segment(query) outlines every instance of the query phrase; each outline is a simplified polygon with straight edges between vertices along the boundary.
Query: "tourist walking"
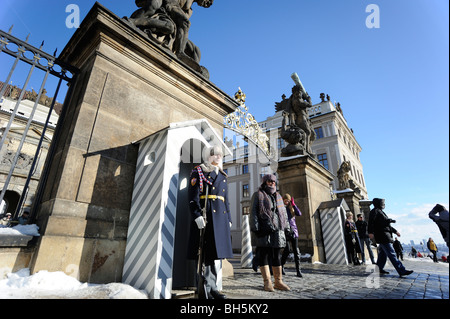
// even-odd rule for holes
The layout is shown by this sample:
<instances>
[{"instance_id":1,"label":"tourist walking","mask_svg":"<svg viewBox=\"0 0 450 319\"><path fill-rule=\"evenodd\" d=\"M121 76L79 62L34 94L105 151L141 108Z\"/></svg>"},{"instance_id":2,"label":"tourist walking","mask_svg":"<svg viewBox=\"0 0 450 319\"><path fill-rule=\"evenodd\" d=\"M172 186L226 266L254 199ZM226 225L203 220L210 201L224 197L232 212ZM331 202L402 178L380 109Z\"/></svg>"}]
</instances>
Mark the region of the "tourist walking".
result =
<instances>
[{"instance_id":1,"label":"tourist walking","mask_svg":"<svg viewBox=\"0 0 450 319\"><path fill-rule=\"evenodd\" d=\"M372 203L374 207L370 212L369 216L368 229L369 237L375 240L378 245L379 243L379 251L377 261L377 265L381 274L389 274L384 268L388 257L400 276L406 276L414 272L411 270L406 270L404 266L397 258L392 243L393 242L392 233L394 233L400 237L400 233L396 229L391 226L391 223L395 223L395 220L390 219L383 210L385 209L385 199L374 198Z\"/></svg>"},{"instance_id":2,"label":"tourist walking","mask_svg":"<svg viewBox=\"0 0 450 319\"><path fill-rule=\"evenodd\" d=\"M282 273L285 274L284 269L285 264L290 251L294 254L294 258L296 270L296 277L303 277L300 268L300 251L298 245L298 238L299 236L295 216L301 216L301 212L296 205L293 197L289 194L284 194L283 199L286 208L287 216L289 221L290 229L285 233L286 237L286 246L283 251L282 258L281 256Z\"/></svg>"},{"instance_id":3,"label":"tourist walking","mask_svg":"<svg viewBox=\"0 0 450 319\"><path fill-rule=\"evenodd\" d=\"M263 181L257 192L253 194L251 202L250 221L250 227L254 240L252 240L258 250L259 264L264 283L264 290L269 291L274 291L274 289L285 290L291 290L282 280L281 249L286 246L285 231L289 229L289 224L285 206L282 198L280 194L276 192L276 176L272 174L263 176ZM274 285L272 285L269 263L270 258L272 262L273 275L275 280Z\"/></svg>"},{"instance_id":4,"label":"tourist walking","mask_svg":"<svg viewBox=\"0 0 450 319\"><path fill-rule=\"evenodd\" d=\"M403 248L401 244L396 237L393 243L393 246L396 253L397 258L402 260L403 262Z\"/></svg>"},{"instance_id":5,"label":"tourist walking","mask_svg":"<svg viewBox=\"0 0 450 319\"><path fill-rule=\"evenodd\" d=\"M433 255L432 260L437 263L438 262L437 255L438 250L437 246L431 237L430 237L427 243L427 247L429 250Z\"/></svg>"},{"instance_id":6,"label":"tourist walking","mask_svg":"<svg viewBox=\"0 0 450 319\"><path fill-rule=\"evenodd\" d=\"M365 252L364 245L366 245L372 264L375 264L375 261L373 252L371 246L371 241L368 235L367 228L367 223L363 218L362 214L358 214L357 219L355 223L358 231L358 235L360 240L361 246L361 250L362 264L365 264Z\"/></svg>"}]
</instances>

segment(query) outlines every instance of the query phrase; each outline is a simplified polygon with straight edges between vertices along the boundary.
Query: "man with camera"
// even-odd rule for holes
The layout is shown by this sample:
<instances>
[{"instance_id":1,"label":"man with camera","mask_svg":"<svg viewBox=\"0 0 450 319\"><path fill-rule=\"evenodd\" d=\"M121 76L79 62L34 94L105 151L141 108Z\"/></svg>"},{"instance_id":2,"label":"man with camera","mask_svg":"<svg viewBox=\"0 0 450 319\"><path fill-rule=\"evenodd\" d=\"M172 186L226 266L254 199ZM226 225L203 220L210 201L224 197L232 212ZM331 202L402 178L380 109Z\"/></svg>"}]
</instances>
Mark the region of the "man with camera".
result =
<instances>
[{"instance_id":1,"label":"man with camera","mask_svg":"<svg viewBox=\"0 0 450 319\"><path fill-rule=\"evenodd\" d=\"M394 233L400 238L400 233L390 225L396 221L391 219L390 219L383 210L385 207L385 199L374 198L372 202L375 208L370 211L369 217L368 230L369 236L372 240L374 239L379 246L377 262L380 274L388 274L389 272L385 271L384 267L388 258L401 277L409 275L414 271L411 270L406 270L403 264L397 259L395 251L393 247L393 242L392 233Z\"/></svg>"}]
</instances>

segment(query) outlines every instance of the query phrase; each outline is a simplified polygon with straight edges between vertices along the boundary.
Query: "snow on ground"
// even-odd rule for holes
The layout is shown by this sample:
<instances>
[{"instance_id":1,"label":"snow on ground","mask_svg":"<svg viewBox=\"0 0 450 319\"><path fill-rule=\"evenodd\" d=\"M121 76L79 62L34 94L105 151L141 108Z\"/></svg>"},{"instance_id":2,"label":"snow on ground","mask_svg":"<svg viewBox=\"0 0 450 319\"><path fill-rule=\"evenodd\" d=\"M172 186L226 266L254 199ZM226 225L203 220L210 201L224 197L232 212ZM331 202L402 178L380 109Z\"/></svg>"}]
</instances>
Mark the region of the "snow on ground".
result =
<instances>
[{"instance_id":1,"label":"snow on ground","mask_svg":"<svg viewBox=\"0 0 450 319\"><path fill-rule=\"evenodd\" d=\"M29 225L19 225L12 227L8 227L0 226L0 235L23 235L36 236L40 236L39 232L38 231L39 227L35 224L31 224Z\"/></svg>"},{"instance_id":2,"label":"snow on ground","mask_svg":"<svg viewBox=\"0 0 450 319\"><path fill-rule=\"evenodd\" d=\"M416 262L426 262L433 263L433 261L430 257L426 256L424 257L420 257L414 258L410 256L407 256L403 258L406 260ZM438 258L439 262L439 264L447 265L448 267L449 263L445 262L444 262Z\"/></svg>"},{"instance_id":3,"label":"snow on ground","mask_svg":"<svg viewBox=\"0 0 450 319\"><path fill-rule=\"evenodd\" d=\"M148 299L148 295L143 291L138 290L128 285L121 283L112 283L103 285L95 284L82 283L60 271L56 272L40 271L30 276L30 270L26 268L14 273L9 273L10 270L4 269L0 269L0 293L0 299L94 299ZM34 224L30 225L19 225L12 227L0 227L0 240L2 235L9 236L29 235L30 236L40 236L38 231L39 227ZM3 274L6 272L8 272L4 278Z\"/></svg>"},{"instance_id":4,"label":"snow on ground","mask_svg":"<svg viewBox=\"0 0 450 319\"><path fill-rule=\"evenodd\" d=\"M103 285L82 283L62 272L56 272L40 271L30 276L30 269L26 268L14 273L9 273L6 279L0 280L0 299L148 299L147 294L128 285L120 283L112 283Z\"/></svg>"}]
</instances>

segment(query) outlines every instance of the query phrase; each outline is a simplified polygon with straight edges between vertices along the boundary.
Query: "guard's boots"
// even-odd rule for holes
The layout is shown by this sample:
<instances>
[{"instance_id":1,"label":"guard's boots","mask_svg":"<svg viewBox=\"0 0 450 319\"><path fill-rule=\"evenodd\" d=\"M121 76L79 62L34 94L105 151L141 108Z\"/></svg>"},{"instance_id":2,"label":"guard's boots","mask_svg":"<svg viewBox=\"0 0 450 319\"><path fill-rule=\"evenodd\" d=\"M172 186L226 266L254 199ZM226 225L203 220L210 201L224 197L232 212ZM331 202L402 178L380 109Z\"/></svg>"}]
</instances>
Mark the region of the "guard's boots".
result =
<instances>
[{"instance_id":1,"label":"guard's boots","mask_svg":"<svg viewBox=\"0 0 450 319\"><path fill-rule=\"evenodd\" d=\"M264 290L267 291L272 292L274 291L274 287L273 287L271 278L270 269L268 265L264 265L266 266L261 266L260 269L264 282Z\"/></svg>"},{"instance_id":2,"label":"guard's boots","mask_svg":"<svg viewBox=\"0 0 450 319\"><path fill-rule=\"evenodd\" d=\"M275 280L274 284L274 288L279 290L288 291L291 289L282 281L282 267L280 266L276 267L272 267Z\"/></svg>"}]
</instances>

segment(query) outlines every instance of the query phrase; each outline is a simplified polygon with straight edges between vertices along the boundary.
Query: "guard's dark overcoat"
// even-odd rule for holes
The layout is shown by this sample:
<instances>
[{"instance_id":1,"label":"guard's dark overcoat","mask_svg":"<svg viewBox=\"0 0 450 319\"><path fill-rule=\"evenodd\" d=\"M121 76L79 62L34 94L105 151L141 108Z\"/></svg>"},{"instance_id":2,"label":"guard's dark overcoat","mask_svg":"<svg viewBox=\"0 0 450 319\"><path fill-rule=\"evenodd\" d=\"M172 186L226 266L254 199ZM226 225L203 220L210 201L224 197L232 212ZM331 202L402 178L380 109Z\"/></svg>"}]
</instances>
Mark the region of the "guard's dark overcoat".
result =
<instances>
[{"instance_id":1,"label":"guard's dark overcoat","mask_svg":"<svg viewBox=\"0 0 450 319\"><path fill-rule=\"evenodd\" d=\"M228 193L227 176L223 171L219 170L218 175L214 170L210 171L203 165L199 165L205 178L213 184L209 185L206 181L202 181L203 189L200 189L200 175L196 167L191 174L189 185L189 205L192 218L188 258L193 259L197 258L199 244L200 232L194 220L202 215L202 209L206 200L199 198L206 193L206 187L209 188L209 195L221 196L224 200L219 198L215 199L208 199L207 214L207 224L205 230L204 250L206 255L205 258L210 261L219 259L232 258L233 256L231 241L230 228L231 218L228 200Z\"/></svg>"},{"instance_id":2,"label":"guard's dark overcoat","mask_svg":"<svg viewBox=\"0 0 450 319\"><path fill-rule=\"evenodd\" d=\"M347 248L347 249L351 250L354 249L357 253L361 253L361 244L360 239L358 235L356 224L352 221L353 222L349 222L347 219L344 224L345 225L344 230L344 235ZM355 240L355 243L353 243L353 240Z\"/></svg>"}]
</instances>

